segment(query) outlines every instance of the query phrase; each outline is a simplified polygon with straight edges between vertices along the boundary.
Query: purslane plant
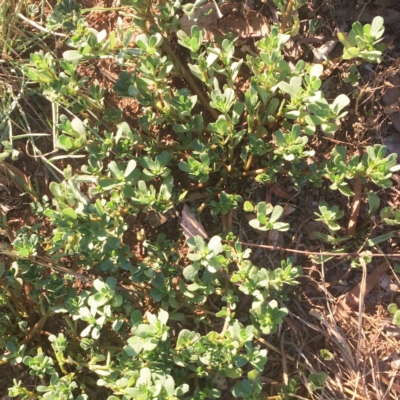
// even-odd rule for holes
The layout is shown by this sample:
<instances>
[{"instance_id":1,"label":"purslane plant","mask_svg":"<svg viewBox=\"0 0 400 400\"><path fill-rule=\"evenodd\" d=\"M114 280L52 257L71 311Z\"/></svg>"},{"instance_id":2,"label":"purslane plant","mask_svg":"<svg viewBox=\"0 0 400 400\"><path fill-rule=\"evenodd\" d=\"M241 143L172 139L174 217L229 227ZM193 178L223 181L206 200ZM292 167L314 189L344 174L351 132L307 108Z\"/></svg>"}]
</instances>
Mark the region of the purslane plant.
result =
<instances>
[{"instance_id":1,"label":"purslane plant","mask_svg":"<svg viewBox=\"0 0 400 400\"><path fill-rule=\"evenodd\" d=\"M314 136L335 135L351 101L343 94L328 102L322 90L323 65L298 61L294 66L284 59L284 46L298 30L297 10L304 2L295 0L293 15L285 14L285 1L274 0L283 22L256 43L258 54L241 59L234 58L236 40L228 37L212 42L204 42L204 32L194 24L189 33L181 30L177 21L181 12L191 16L202 1L182 5L180 0L153 4L144 0L125 0L122 15L133 18L133 27L124 28L120 18L115 32L108 34L90 29L83 18L84 11L74 0L59 1L48 21L48 29L62 29L69 34L67 44L75 49L66 51L61 62L42 52L34 53L24 72L51 102L81 115L59 116L55 146L69 152L86 151L89 157L80 172L65 168L62 182L51 182L52 206L36 205L55 227L51 237L40 238L35 226L20 232L12 244L19 259L8 271L0 269L1 304L9 312L0 318L2 361L23 362L44 381L33 395L17 381L10 390L11 397L86 399L85 384L109 389L109 399L198 399L219 398L222 392L214 383L215 374L230 380L233 396L249 400L264 399L262 374L268 355L253 339L274 334L288 314L289 288L298 285L302 271L291 258L282 261L280 268L259 268L250 258L251 252L230 235L228 243L218 234L207 240L197 235L187 240L184 256L176 243L161 232L155 240L139 239L140 257L126 244L126 236L132 235L126 219L133 216L138 227L150 212L160 215L180 206L182 202L204 201L199 210L209 207L213 215L231 216L238 209L256 213L249 223L255 230L288 232L290 224L282 220L284 207L262 201L253 206L240 190L253 178L260 183L274 183L284 174L300 189L306 181L319 187L327 179L331 190L347 196L355 195L351 187L353 178L383 188L391 187L390 174L398 169L395 155L388 155L385 146L369 146L364 155L348 155L345 147L335 146L328 161L319 159L310 144ZM104 110L102 89L96 84L86 88L86 79L77 77L77 63L103 57L113 58L125 70L134 63L134 71L122 71L113 89L119 96L136 99L140 106L136 128L123 121L121 110ZM28 305L20 293L23 284L35 287L28 294L42 323L54 312L63 320L63 332L49 337L53 353L36 351L24 343ZM377 47L384 28L378 19L369 27L355 24L346 41L344 58L356 57L379 62L383 48ZM93 277L89 285L77 290L71 277L44 273L45 265L35 266L39 245L46 249L53 261L70 256L71 272L83 271ZM320 203L316 220L326 224L330 235L319 234L333 247L358 245L338 234L344 213L336 206ZM251 74L245 93L240 97L235 84L244 64ZM398 210L388 207L381 210L381 222L392 226L399 223ZM180 60L169 38L174 31L189 60ZM326 376L314 374L312 391L323 387ZM284 394L296 392L296 381L282 388ZM173 89L172 79L182 79L186 87ZM251 301L243 310L238 306L245 295ZM141 30L133 48L131 42L135 29ZM9 299L16 299L17 312ZM87 380L81 380L82 369Z\"/></svg>"}]
</instances>

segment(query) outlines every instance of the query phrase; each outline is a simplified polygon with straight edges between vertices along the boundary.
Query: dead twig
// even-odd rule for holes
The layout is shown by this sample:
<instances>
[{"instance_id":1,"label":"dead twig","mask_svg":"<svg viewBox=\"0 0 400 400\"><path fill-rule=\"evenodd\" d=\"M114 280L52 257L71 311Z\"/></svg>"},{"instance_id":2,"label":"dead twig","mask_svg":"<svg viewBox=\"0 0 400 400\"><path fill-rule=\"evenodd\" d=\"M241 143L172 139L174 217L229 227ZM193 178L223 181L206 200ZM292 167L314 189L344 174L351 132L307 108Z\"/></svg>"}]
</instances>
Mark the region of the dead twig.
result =
<instances>
[{"instance_id":1,"label":"dead twig","mask_svg":"<svg viewBox=\"0 0 400 400\"><path fill-rule=\"evenodd\" d=\"M359 306L358 332L357 351L357 357L356 355L357 363L357 367L361 366L360 365L361 346L362 332L362 326L364 306L365 295L366 287L367 271L367 267L365 262L363 258L360 258L360 262L362 267L362 279L360 283Z\"/></svg>"},{"instance_id":2,"label":"dead twig","mask_svg":"<svg viewBox=\"0 0 400 400\"><path fill-rule=\"evenodd\" d=\"M283 251L293 253L301 254L311 256L321 256L344 257L351 257L355 258L363 256L363 253L357 252L343 252L339 253L331 252L321 252L305 251L278 246L272 245L266 245L244 242L239 242L241 245L251 247L263 248L271 250L279 251ZM396 258L400 258L400 253L368 253L368 257L375 257ZM223 240L222 242L234 245L236 242Z\"/></svg>"}]
</instances>

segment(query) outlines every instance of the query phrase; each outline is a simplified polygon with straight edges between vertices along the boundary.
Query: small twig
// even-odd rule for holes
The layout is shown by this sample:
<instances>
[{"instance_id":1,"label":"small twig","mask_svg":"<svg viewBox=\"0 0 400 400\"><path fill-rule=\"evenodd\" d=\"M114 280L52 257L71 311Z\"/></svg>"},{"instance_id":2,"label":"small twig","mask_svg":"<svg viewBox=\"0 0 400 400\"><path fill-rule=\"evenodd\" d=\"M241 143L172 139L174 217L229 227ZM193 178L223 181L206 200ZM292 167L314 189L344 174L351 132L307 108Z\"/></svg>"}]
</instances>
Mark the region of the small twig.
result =
<instances>
[{"instance_id":1,"label":"small twig","mask_svg":"<svg viewBox=\"0 0 400 400\"><path fill-rule=\"evenodd\" d=\"M53 146L53 150L54 152L58 150L57 130L57 126L59 117L59 105L55 102L51 102L52 112L52 132Z\"/></svg>"},{"instance_id":2,"label":"small twig","mask_svg":"<svg viewBox=\"0 0 400 400\"><path fill-rule=\"evenodd\" d=\"M264 339L255 337L255 339L268 348L281 355L282 355L282 352L276 347ZM310 367L307 365L302 363L293 357L287 354L285 354L286 358L292 362L296 363L298 366L303 368L311 372L314 372L314 370Z\"/></svg>"},{"instance_id":3,"label":"small twig","mask_svg":"<svg viewBox=\"0 0 400 400\"><path fill-rule=\"evenodd\" d=\"M217 14L218 14L218 19L220 19L224 17L224 16L220 10L220 9L217 4L215 0L213 0Z\"/></svg>"},{"instance_id":4,"label":"small twig","mask_svg":"<svg viewBox=\"0 0 400 400\"><path fill-rule=\"evenodd\" d=\"M60 33L52 31L49 30L43 27L31 20L27 18L23 15L19 13L15 15L19 16L18 17L37 29L43 32L57 36L62 37L67 37L67 35L65 34Z\"/></svg>"},{"instance_id":5,"label":"small twig","mask_svg":"<svg viewBox=\"0 0 400 400\"><path fill-rule=\"evenodd\" d=\"M293 253L302 254L310 256L311 255L324 256L347 257L361 257L365 255L363 253L355 252L344 252L340 253L330 252L319 252L305 251L271 245L264 245L245 242L238 242L242 245L252 247L263 248L278 251L284 251ZM368 257L375 257L400 258L400 253L390 253L386 254L378 253L368 253ZM228 243L234 245L236 242L223 240L224 243Z\"/></svg>"},{"instance_id":6,"label":"small twig","mask_svg":"<svg viewBox=\"0 0 400 400\"><path fill-rule=\"evenodd\" d=\"M362 326L364 306L364 302L366 293L367 266L363 258L360 258L360 262L362 267L362 279L360 285L359 305L358 336L357 346L356 365L358 368L360 365L361 346Z\"/></svg>"},{"instance_id":7,"label":"small twig","mask_svg":"<svg viewBox=\"0 0 400 400\"><path fill-rule=\"evenodd\" d=\"M280 344L281 350L282 360L283 380L285 385L288 385L289 383L289 376L287 366L287 357L285 352L284 351L285 346L284 337L284 333L283 331L281 338ZM284 400L288 400L288 395L285 393L284 398L286 399Z\"/></svg>"}]
</instances>

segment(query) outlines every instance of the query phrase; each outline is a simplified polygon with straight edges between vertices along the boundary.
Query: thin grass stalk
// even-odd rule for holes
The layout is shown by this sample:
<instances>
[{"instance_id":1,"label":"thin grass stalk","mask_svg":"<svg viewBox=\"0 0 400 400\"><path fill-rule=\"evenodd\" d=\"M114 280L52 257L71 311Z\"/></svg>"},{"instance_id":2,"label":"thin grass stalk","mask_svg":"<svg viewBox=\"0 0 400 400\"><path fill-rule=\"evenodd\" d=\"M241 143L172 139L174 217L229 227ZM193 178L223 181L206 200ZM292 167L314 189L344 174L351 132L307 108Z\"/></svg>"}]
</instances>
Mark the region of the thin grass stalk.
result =
<instances>
[{"instance_id":1,"label":"thin grass stalk","mask_svg":"<svg viewBox=\"0 0 400 400\"><path fill-rule=\"evenodd\" d=\"M41 7L40 23L43 24L45 16L45 12L46 0L42 0Z\"/></svg>"},{"instance_id":2,"label":"thin grass stalk","mask_svg":"<svg viewBox=\"0 0 400 400\"><path fill-rule=\"evenodd\" d=\"M57 126L59 115L59 104L53 101L51 102L52 110L52 131L53 147L54 152L57 148Z\"/></svg>"},{"instance_id":3,"label":"thin grass stalk","mask_svg":"<svg viewBox=\"0 0 400 400\"><path fill-rule=\"evenodd\" d=\"M6 47L8 47L13 50L14 42L11 38L14 26L14 21L16 17L16 14L20 12L22 8L23 3L24 2L20 0L15 7L15 12L11 14L10 18L9 19L6 23L8 27L7 32L5 36L4 42L3 53L8 54L6 51ZM12 4L10 8L14 8Z\"/></svg>"}]
</instances>

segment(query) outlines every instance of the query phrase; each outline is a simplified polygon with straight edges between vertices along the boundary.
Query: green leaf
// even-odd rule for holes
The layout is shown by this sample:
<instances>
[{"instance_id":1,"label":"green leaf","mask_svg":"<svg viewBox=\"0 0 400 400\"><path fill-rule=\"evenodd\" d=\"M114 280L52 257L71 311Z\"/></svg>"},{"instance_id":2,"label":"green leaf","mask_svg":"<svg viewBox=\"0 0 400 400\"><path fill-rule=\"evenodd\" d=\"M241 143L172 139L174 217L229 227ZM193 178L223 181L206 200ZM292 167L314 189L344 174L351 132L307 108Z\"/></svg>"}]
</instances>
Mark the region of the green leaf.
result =
<instances>
[{"instance_id":1,"label":"green leaf","mask_svg":"<svg viewBox=\"0 0 400 400\"><path fill-rule=\"evenodd\" d=\"M111 161L108 166L108 168L115 178L119 179L120 178L123 176L123 172L121 171L119 166L115 161Z\"/></svg>"},{"instance_id":2,"label":"green leaf","mask_svg":"<svg viewBox=\"0 0 400 400\"><path fill-rule=\"evenodd\" d=\"M71 121L71 125L75 132L84 137L86 137L86 130L85 126L82 121L78 118L75 118Z\"/></svg>"},{"instance_id":3,"label":"green leaf","mask_svg":"<svg viewBox=\"0 0 400 400\"><path fill-rule=\"evenodd\" d=\"M142 338L137 336L133 336L127 340L128 346L124 346L124 350L130 357L134 357L140 354L140 353L143 349L143 343Z\"/></svg>"},{"instance_id":4,"label":"green leaf","mask_svg":"<svg viewBox=\"0 0 400 400\"><path fill-rule=\"evenodd\" d=\"M310 72L310 77L318 78L323 75L323 71L324 69L322 64L314 64L311 69Z\"/></svg>"},{"instance_id":5,"label":"green leaf","mask_svg":"<svg viewBox=\"0 0 400 400\"><path fill-rule=\"evenodd\" d=\"M259 378L260 372L254 369L250 371L247 374L248 379L251 381L254 381Z\"/></svg>"},{"instance_id":6,"label":"green leaf","mask_svg":"<svg viewBox=\"0 0 400 400\"><path fill-rule=\"evenodd\" d=\"M349 41L347 33L339 32L337 34L339 40L343 45L345 48L346 50L354 45Z\"/></svg>"},{"instance_id":7,"label":"green leaf","mask_svg":"<svg viewBox=\"0 0 400 400\"><path fill-rule=\"evenodd\" d=\"M158 316L158 320L164 324L162 325L166 325L168 321L169 317L169 313L166 311L162 309L161 309Z\"/></svg>"},{"instance_id":8,"label":"green leaf","mask_svg":"<svg viewBox=\"0 0 400 400\"><path fill-rule=\"evenodd\" d=\"M210 240L208 244L208 248L213 251L214 254L217 255L223 251L223 247L221 241L221 237L219 236L213 236Z\"/></svg>"},{"instance_id":9,"label":"green leaf","mask_svg":"<svg viewBox=\"0 0 400 400\"><path fill-rule=\"evenodd\" d=\"M196 342L200 337L201 336L197 333L192 331L190 331L187 329L182 329L179 333L176 346L177 350L178 350Z\"/></svg>"},{"instance_id":10,"label":"green leaf","mask_svg":"<svg viewBox=\"0 0 400 400\"><path fill-rule=\"evenodd\" d=\"M249 201L245 201L244 206L244 211L247 212L253 212L254 210L254 208L253 204Z\"/></svg>"},{"instance_id":11,"label":"green leaf","mask_svg":"<svg viewBox=\"0 0 400 400\"><path fill-rule=\"evenodd\" d=\"M321 359L322 358L327 361L330 361L334 359L334 355L328 350L326 349L321 349L320 352Z\"/></svg>"},{"instance_id":12,"label":"green leaf","mask_svg":"<svg viewBox=\"0 0 400 400\"><path fill-rule=\"evenodd\" d=\"M112 236L108 236L106 242L106 246L107 246L112 250L116 250L120 247L121 243L120 239L118 237Z\"/></svg>"},{"instance_id":13,"label":"green leaf","mask_svg":"<svg viewBox=\"0 0 400 400\"><path fill-rule=\"evenodd\" d=\"M398 306L394 303L391 303L387 308L390 314L394 315L398 310Z\"/></svg>"},{"instance_id":14,"label":"green leaf","mask_svg":"<svg viewBox=\"0 0 400 400\"><path fill-rule=\"evenodd\" d=\"M338 186L338 190L343 194L346 196L351 197L349 196L354 196L354 193L348 185L349 184L345 183Z\"/></svg>"},{"instance_id":15,"label":"green leaf","mask_svg":"<svg viewBox=\"0 0 400 400\"><path fill-rule=\"evenodd\" d=\"M283 81L279 83L279 88L285 93L289 94L291 98L296 98L297 95L301 87L302 83L302 78L300 77L293 77L290 79L290 83L285 82Z\"/></svg>"},{"instance_id":16,"label":"green leaf","mask_svg":"<svg viewBox=\"0 0 400 400\"><path fill-rule=\"evenodd\" d=\"M251 395L253 389L252 388L252 384L250 380L245 379L235 384L232 390L233 395L237 398L249 398L247 397Z\"/></svg>"},{"instance_id":17,"label":"green leaf","mask_svg":"<svg viewBox=\"0 0 400 400\"><path fill-rule=\"evenodd\" d=\"M340 95L336 97L332 105L332 109L338 114L344 108L350 104L350 100L348 96L344 94L340 94Z\"/></svg>"},{"instance_id":18,"label":"green leaf","mask_svg":"<svg viewBox=\"0 0 400 400\"><path fill-rule=\"evenodd\" d=\"M373 246L382 242L384 242L392 238L394 234L393 232L391 232L381 235L378 236L372 239L369 239L366 243L367 246Z\"/></svg>"},{"instance_id":19,"label":"green leaf","mask_svg":"<svg viewBox=\"0 0 400 400\"><path fill-rule=\"evenodd\" d=\"M322 371L318 373L311 373L308 378L309 380L309 386L310 390L314 391L314 390L322 388L328 379L328 375L324 372Z\"/></svg>"},{"instance_id":20,"label":"green leaf","mask_svg":"<svg viewBox=\"0 0 400 400\"><path fill-rule=\"evenodd\" d=\"M77 213L71 208L67 208L63 210L62 211L62 215L69 219L76 220L77 218Z\"/></svg>"},{"instance_id":21,"label":"green leaf","mask_svg":"<svg viewBox=\"0 0 400 400\"><path fill-rule=\"evenodd\" d=\"M234 379L239 378L242 374L243 373L241 369L239 368L224 368L222 372L229 378Z\"/></svg>"},{"instance_id":22,"label":"green leaf","mask_svg":"<svg viewBox=\"0 0 400 400\"><path fill-rule=\"evenodd\" d=\"M355 58L358 58L360 55L360 50L356 47L351 47L347 49L346 48L343 54L343 59L348 60Z\"/></svg>"},{"instance_id":23,"label":"green leaf","mask_svg":"<svg viewBox=\"0 0 400 400\"><path fill-rule=\"evenodd\" d=\"M77 50L68 50L64 52L63 55L64 60L71 62L79 61L79 60L83 58L83 55Z\"/></svg>"},{"instance_id":24,"label":"green leaf","mask_svg":"<svg viewBox=\"0 0 400 400\"><path fill-rule=\"evenodd\" d=\"M186 316L182 313L175 313L171 315L169 319L175 321L183 321L185 317Z\"/></svg>"},{"instance_id":25,"label":"green leaf","mask_svg":"<svg viewBox=\"0 0 400 400\"><path fill-rule=\"evenodd\" d=\"M188 384L182 384L175 389L174 394L176 396L182 396L189 391L190 388Z\"/></svg>"},{"instance_id":26,"label":"green leaf","mask_svg":"<svg viewBox=\"0 0 400 400\"><path fill-rule=\"evenodd\" d=\"M74 139L67 135L64 134L59 136L58 142L59 142L57 147L61 147L63 149L68 151L76 149L75 148L75 143Z\"/></svg>"},{"instance_id":27,"label":"green leaf","mask_svg":"<svg viewBox=\"0 0 400 400\"><path fill-rule=\"evenodd\" d=\"M163 38L161 34L157 32L157 33L151 36L149 40L149 47L153 48L157 48L158 47L162 44L163 40Z\"/></svg>"},{"instance_id":28,"label":"green leaf","mask_svg":"<svg viewBox=\"0 0 400 400\"><path fill-rule=\"evenodd\" d=\"M393 324L394 324L398 327L400 328L400 310L396 311L396 312L393 317Z\"/></svg>"},{"instance_id":29,"label":"green leaf","mask_svg":"<svg viewBox=\"0 0 400 400\"><path fill-rule=\"evenodd\" d=\"M278 206L275 206L272 213L270 217L270 221L273 222L277 221L281 216L283 212L283 208L281 206L277 205Z\"/></svg>"},{"instance_id":30,"label":"green leaf","mask_svg":"<svg viewBox=\"0 0 400 400\"><path fill-rule=\"evenodd\" d=\"M194 266L195 265L189 265L183 269L183 274L186 280L194 280L197 276L199 268Z\"/></svg>"},{"instance_id":31,"label":"green leaf","mask_svg":"<svg viewBox=\"0 0 400 400\"><path fill-rule=\"evenodd\" d=\"M378 209L380 205L380 199L378 195L374 192L371 191L367 193L368 197L368 202L369 208L368 217L371 217Z\"/></svg>"},{"instance_id":32,"label":"green leaf","mask_svg":"<svg viewBox=\"0 0 400 400\"><path fill-rule=\"evenodd\" d=\"M137 165L135 160L130 160L128 163L128 164L124 173L125 178L126 177L129 177L135 169Z\"/></svg>"},{"instance_id":33,"label":"green leaf","mask_svg":"<svg viewBox=\"0 0 400 400\"><path fill-rule=\"evenodd\" d=\"M168 395L168 397L172 397L174 394L175 387L175 383L172 377L171 376L167 376L166 381L165 379L164 386L166 391Z\"/></svg>"},{"instance_id":34,"label":"green leaf","mask_svg":"<svg viewBox=\"0 0 400 400\"><path fill-rule=\"evenodd\" d=\"M156 157L156 163L159 165L156 165L160 168L164 167L170 162L171 158L171 156L169 152L165 151L164 150L161 154Z\"/></svg>"},{"instance_id":35,"label":"green leaf","mask_svg":"<svg viewBox=\"0 0 400 400\"><path fill-rule=\"evenodd\" d=\"M377 16L373 19L370 30L370 34L374 39L378 39L383 35L384 31L384 20L381 16Z\"/></svg>"},{"instance_id":36,"label":"green leaf","mask_svg":"<svg viewBox=\"0 0 400 400\"><path fill-rule=\"evenodd\" d=\"M139 34L136 38L136 44L143 50L147 51L148 49L148 39L147 35L143 34Z\"/></svg>"},{"instance_id":37,"label":"green leaf","mask_svg":"<svg viewBox=\"0 0 400 400\"><path fill-rule=\"evenodd\" d=\"M273 225L273 229L281 232L285 232L289 230L290 228L290 224L281 222L275 222Z\"/></svg>"}]
</instances>

